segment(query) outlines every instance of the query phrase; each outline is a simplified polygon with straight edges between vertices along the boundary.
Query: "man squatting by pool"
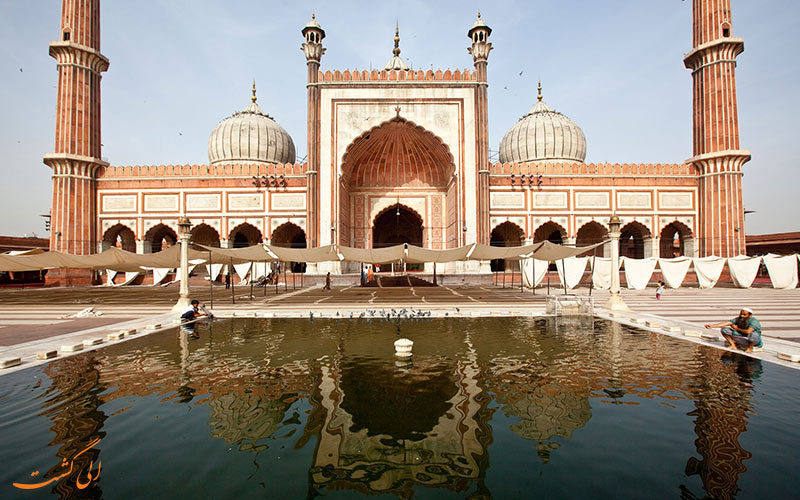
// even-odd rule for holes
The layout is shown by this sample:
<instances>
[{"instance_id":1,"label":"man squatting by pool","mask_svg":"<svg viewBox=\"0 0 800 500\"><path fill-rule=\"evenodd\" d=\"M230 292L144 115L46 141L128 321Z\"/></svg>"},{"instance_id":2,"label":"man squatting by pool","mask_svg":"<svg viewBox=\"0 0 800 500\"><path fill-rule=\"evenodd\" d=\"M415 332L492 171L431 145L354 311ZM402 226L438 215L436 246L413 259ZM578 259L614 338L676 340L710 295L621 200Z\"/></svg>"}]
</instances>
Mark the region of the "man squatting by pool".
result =
<instances>
[{"instance_id":1,"label":"man squatting by pool","mask_svg":"<svg viewBox=\"0 0 800 500\"><path fill-rule=\"evenodd\" d=\"M181 319L185 321L191 321L195 320L199 316L207 316L207 314L203 312L199 311L199 301L195 299L191 301L191 307L185 312L181 315Z\"/></svg>"},{"instance_id":2,"label":"man squatting by pool","mask_svg":"<svg viewBox=\"0 0 800 500\"><path fill-rule=\"evenodd\" d=\"M762 347L763 343L761 337L761 324L753 315L751 308L741 308L739 316L729 321L715 324L706 324L704 328L716 328L721 327L721 334L728 342L731 349L738 349L740 344L745 347L746 344L745 352L751 353L754 347Z\"/></svg>"}]
</instances>

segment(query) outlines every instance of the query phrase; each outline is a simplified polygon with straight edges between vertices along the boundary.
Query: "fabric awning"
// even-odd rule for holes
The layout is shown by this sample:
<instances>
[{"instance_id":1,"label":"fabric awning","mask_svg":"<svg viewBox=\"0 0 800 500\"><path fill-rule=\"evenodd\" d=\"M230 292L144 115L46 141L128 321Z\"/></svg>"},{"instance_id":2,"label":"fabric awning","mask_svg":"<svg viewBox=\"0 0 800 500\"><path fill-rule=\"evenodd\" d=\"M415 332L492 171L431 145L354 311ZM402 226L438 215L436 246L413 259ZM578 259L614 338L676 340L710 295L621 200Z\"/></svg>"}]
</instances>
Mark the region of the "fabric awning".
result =
<instances>
[{"instance_id":1,"label":"fabric awning","mask_svg":"<svg viewBox=\"0 0 800 500\"><path fill-rule=\"evenodd\" d=\"M361 262L375 264L384 264L394 262L405 258L405 253L404 244L392 246L391 247L366 249L340 246L339 251L346 261Z\"/></svg>"},{"instance_id":2,"label":"fabric awning","mask_svg":"<svg viewBox=\"0 0 800 500\"><path fill-rule=\"evenodd\" d=\"M330 245L314 248L296 248L280 247L272 245L265 245L268 250L276 256L276 260L284 262L293 262L316 263L322 262L337 261L341 260L335 246Z\"/></svg>"},{"instance_id":3,"label":"fabric awning","mask_svg":"<svg viewBox=\"0 0 800 500\"><path fill-rule=\"evenodd\" d=\"M202 259L208 263L210 254L210 264L238 264L250 262L273 262L279 260L276 256L270 254L262 244L239 248L221 248L195 244L194 246L203 250L196 250L197 258Z\"/></svg>"},{"instance_id":4,"label":"fabric awning","mask_svg":"<svg viewBox=\"0 0 800 500\"><path fill-rule=\"evenodd\" d=\"M466 260L467 256L474 245L470 244L458 248L442 250L428 249L423 248L412 245L407 245L407 251L404 260L409 263L443 263Z\"/></svg>"}]
</instances>

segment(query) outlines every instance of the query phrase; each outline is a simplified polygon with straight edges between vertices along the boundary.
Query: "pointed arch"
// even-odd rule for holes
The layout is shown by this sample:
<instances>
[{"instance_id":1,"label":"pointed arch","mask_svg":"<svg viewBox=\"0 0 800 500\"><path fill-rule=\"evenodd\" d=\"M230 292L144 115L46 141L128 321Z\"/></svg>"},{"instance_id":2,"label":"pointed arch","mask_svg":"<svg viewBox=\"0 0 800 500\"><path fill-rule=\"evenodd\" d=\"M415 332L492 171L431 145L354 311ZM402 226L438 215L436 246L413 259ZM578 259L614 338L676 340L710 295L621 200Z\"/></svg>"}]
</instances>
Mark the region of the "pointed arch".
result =
<instances>
[{"instance_id":1,"label":"pointed arch","mask_svg":"<svg viewBox=\"0 0 800 500\"><path fill-rule=\"evenodd\" d=\"M372 248L380 248L405 243L423 247L423 218L418 212L403 204L394 204L378 213L373 220L372 243Z\"/></svg>"},{"instance_id":2,"label":"pointed arch","mask_svg":"<svg viewBox=\"0 0 800 500\"><path fill-rule=\"evenodd\" d=\"M214 247L220 247L220 241L219 234L216 229L205 223L194 226L191 230L191 239L192 243Z\"/></svg>"},{"instance_id":3,"label":"pointed arch","mask_svg":"<svg viewBox=\"0 0 800 500\"><path fill-rule=\"evenodd\" d=\"M619 245L620 251L620 256L641 259L645 257L644 240L651 238L650 230L644 225L637 221L632 221L621 228L621 232Z\"/></svg>"},{"instance_id":4,"label":"pointed arch","mask_svg":"<svg viewBox=\"0 0 800 500\"><path fill-rule=\"evenodd\" d=\"M490 234L490 245L503 247L516 246L521 246L525 236L524 230L514 222L506 221L493 228ZM518 261L507 261L503 259L495 259L490 262L491 270L493 271L515 270L515 267L518 267Z\"/></svg>"},{"instance_id":5,"label":"pointed arch","mask_svg":"<svg viewBox=\"0 0 800 500\"><path fill-rule=\"evenodd\" d=\"M254 245L263 242L263 237L261 231L253 225L245 222L238 225L231 230L229 235L229 239L233 248L241 248Z\"/></svg>"},{"instance_id":6,"label":"pointed arch","mask_svg":"<svg viewBox=\"0 0 800 500\"><path fill-rule=\"evenodd\" d=\"M103 236L102 247L103 250L112 247L119 248L131 252L136 252L136 246L135 235L132 229L125 225L120 223L118 223L106 230Z\"/></svg>"},{"instance_id":7,"label":"pointed arch","mask_svg":"<svg viewBox=\"0 0 800 500\"><path fill-rule=\"evenodd\" d=\"M539 226L534 232L534 242L544 241L548 241L559 244L563 244L567 237L567 232L563 226L551 220Z\"/></svg>"},{"instance_id":8,"label":"pointed arch","mask_svg":"<svg viewBox=\"0 0 800 500\"><path fill-rule=\"evenodd\" d=\"M351 188L372 187L433 187L444 189L455 171L455 162L449 148L443 140L426 129L401 117L397 116L363 133L350 143L342 158L342 174L346 184Z\"/></svg>"},{"instance_id":9,"label":"pointed arch","mask_svg":"<svg viewBox=\"0 0 800 500\"><path fill-rule=\"evenodd\" d=\"M291 222L287 222L282 224L273 230L271 236L270 241L272 245L280 247L295 248L306 248L307 244L306 235L303 229ZM292 272L297 273L303 273L306 269L306 263L291 262L289 265Z\"/></svg>"},{"instance_id":10,"label":"pointed arch","mask_svg":"<svg viewBox=\"0 0 800 500\"><path fill-rule=\"evenodd\" d=\"M692 230L688 226L677 220L675 220L663 226L660 233L660 258L672 258L692 254L693 238Z\"/></svg>"},{"instance_id":11,"label":"pointed arch","mask_svg":"<svg viewBox=\"0 0 800 500\"><path fill-rule=\"evenodd\" d=\"M148 230L145 234L145 239L149 244L152 253L155 253L172 246L176 244L178 240L178 236L174 230L161 222Z\"/></svg>"},{"instance_id":12,"label":"pointed arch","mask_svg":"<svg viewBox=\"0 0 800 500\"><path fill-rule=\"evenodd\" d=\"M596 244L604 241L608 239L608 229L603 225L595 221L590 221L579 228L576 234L576 246L586 246ZM600 246L595 250L584 255L595 255L598 257L604 257L604 246Z\"/></svg>"}]
</instances>

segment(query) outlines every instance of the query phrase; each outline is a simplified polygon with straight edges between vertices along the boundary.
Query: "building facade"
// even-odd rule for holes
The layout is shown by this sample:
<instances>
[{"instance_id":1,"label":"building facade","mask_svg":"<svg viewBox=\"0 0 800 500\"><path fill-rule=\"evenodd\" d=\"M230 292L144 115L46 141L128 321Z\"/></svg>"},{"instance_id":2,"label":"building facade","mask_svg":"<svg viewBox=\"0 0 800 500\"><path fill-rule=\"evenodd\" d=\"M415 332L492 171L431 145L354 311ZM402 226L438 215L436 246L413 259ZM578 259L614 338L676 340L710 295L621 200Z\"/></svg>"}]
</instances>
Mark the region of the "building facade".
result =
<instances>
[{"instance_id":1,"label":"building facade","mask_svg":"<svg viewBox=\"0 0 800 500\"><path fill-rule=\"evenodd\" d=\"M100 152L100 79L109 62L100 52L99 0L63 0L61 36L49 49L58 62L59 74L55 153L46 155L44 162L54 170L51 248L85 255L114 244L141 253L157 251L177 240L176 218L185 213L193 221L193 241L226 247L250 245L263 241L282 246L313 247L335 243L364 249L406 243L439 250L475 242L498 245L514 245L543 240L582 245L605 240L609 217L615 212L622 219L622 254L634 257L690 255L732 256L744 253L741 171L750 154L739 146L735 83L735 58L743 49L743 41L732 36L730 0L696 0L693 6L694 46L684 59L694 81L694 155L682 164L585 164L587 141L579 126L544 103L541 87L533 106L505 135L499 147L499 162L489 161L487 78L492 29L479 17L468 32L471 69L412 71L402 58L397 30L392 56L383 70L322 70L325 32L314 17L301 31L307 67L307 158L297 163L294 139L258 105L254 83L251 102L244 110L221 121L209 136L207 165L116 166L103 163ZM348 263L324 263L309 267L308 272L355 272ZM488 272L489 264L451 263L445 272Z\"/></svg>"}]
</instances>

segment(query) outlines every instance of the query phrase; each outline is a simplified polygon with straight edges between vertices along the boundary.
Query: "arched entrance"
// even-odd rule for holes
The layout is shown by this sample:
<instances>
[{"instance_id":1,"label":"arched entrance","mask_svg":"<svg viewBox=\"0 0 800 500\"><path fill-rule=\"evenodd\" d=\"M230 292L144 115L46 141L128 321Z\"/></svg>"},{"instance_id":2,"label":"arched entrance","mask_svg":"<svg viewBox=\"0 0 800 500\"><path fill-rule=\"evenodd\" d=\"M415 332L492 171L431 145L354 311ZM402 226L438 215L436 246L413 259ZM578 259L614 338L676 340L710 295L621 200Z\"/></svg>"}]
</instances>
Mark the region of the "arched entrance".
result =
<instances>
[{"instance_id":1,"label":"arched entrance","mask_svg":"<svg viewBox=\"0 0 800 500\"><path fill-rule=\"evenodd\" d=\"M557 244L563 244L563 242L566 237L566 232L562 226L552 221L549 221L537 228L534 234L534 242L547 241Z\"/></svg>"},{"instance_id":2,"label":"arched entrance","mask_svg":"<svg viewBox=\"0 0 800 500\"><path fill-rule=\"evenodd\" d=\"M242 248L258 244L262 242L263 238L260 230L254 226L248 223L242 223L234 228L230 233L229 240L233 248Z\"/></svg>"},{"instance_id":3,"label":"arched entrance","mask_svg":"<svg viewBox=\"0 0 800 500\"><path fill-rule=\"evenodd\" d=\"M213 247L220 247L220 241L218 232L212 227L204 223L202 223L191 229L191 242L196 244Z\"/></svg>"},{"instance_id":4,"label":"arched entrance","mask_svg":"<svg viewBox=\"0 0 800 500\"><path fill-rule=\"evenodd\" d=\"M373 235L372 248L381 248L406 243L418 246L422 246L422 239L423 227L421 217L414 211L400 204L396 204L393 206L389 207L383 211L375 218L373 226Z\"/></svg>"},{"instance_id":5,"label":"arched entrance","mask_svg":"<svg viewBox=\"0 0 800 500\"><path fill-rule=\"evenodd\" d=\"M389 246L403 241L424 247L449 248L459 244L461 218L457 210L458 184L455 180L455 162L448 146L431 132L401 117L397 116L363 133L348 146L342 158L341 176L338 193L338 223L335 227L340 243L363 248ZM375 206L388 207L377 213ZM416 207L416 213L409 205ZM421 226L425 220L424 232ZM415 200L406 202L404 198Z\"/></svg>"},{"instance_id":6,"label":"arched entrance","mask_svg":"<svg viewBox=\"0 0 800 500\"><path fill-rule=\"evenodd\" d=\"M272 233L271 244L278 247L293 248L306 248L307 244L305 232L298 226L292 223L287 222L276 228ZM292 262L289 264L292 272L297 273L303 273L306 269L306 263L302 262Z\"/></svg>"},{"instance_id":7,"label":"arched entrance","mask_svg":"<svg viewBox=\"0 0 800 500\"><path fill-rule=\"evenodd\" d=\"M148 230L145 236L145 240L149 242L152 254L161 251L175 245L178 239L174 230L163 224L158 224L149 230Z\"/></svg>"},{"instance_id":8,"label":"arched entrance","mask_svg":"<svg viewBox=\"0 0 800 500\"><path fill-rule=\"evenodd\" d=\"M620 243L619 241L620 256L638 259L645 258L645 250L644 245L645 239L650 239L650 231L641 223L634 221L624 226L621 230Z\"/></svg>"},{"instance_id":9,"label":"arched entrance","mask_svg":"<svg viewBox=\"0 0 800 500\"><path fill-rule=\"evenodd\" d=\"M677 221L673 221L662 229L660 236L660 258L673 258L692 254L692 246L693 240L691 230L685 225Z\"/></svg>"},{"instance_id":10,"label":"arched entrance","mask_svg":"<svg viewBox=\"0 0 800 500\"><path fill-rule=\"evenodd\" d=\"M122 224L116 224L107 230L104 235L102 245L102 249L105 250L111 247L119 248L131 252L136 252L136 247L135 236L132 230L128 227Z\"/></svg>"},{"instance_id":11,"label":"arched entrance","mask_svg":"<svg viewBox=\"0 0 800 500\"><path fill-rule=\"evenodd\" d=\"M576 237L576 246L586 246L600 243L608 239L608 230L602 225L594 220L583 225L578 231ZM598 257L604 257L604 245L584 254L584 256L590 256L595 255Z\"/></svg>"},{"instance_id":12,"label":"arched entrance","mask_svg":"<svg viewBox=\"0 0 800 500\"><path fill-rule=\"evenodd\" d=\"M501 247L520 246L524 237L524 231L514 223L507 221L495 227L491 232L490 245ZM508 270L518 270L519 261L507 261L504 259L495 259L490 262L492 272Z\"/></svg>"}]
</instances>

